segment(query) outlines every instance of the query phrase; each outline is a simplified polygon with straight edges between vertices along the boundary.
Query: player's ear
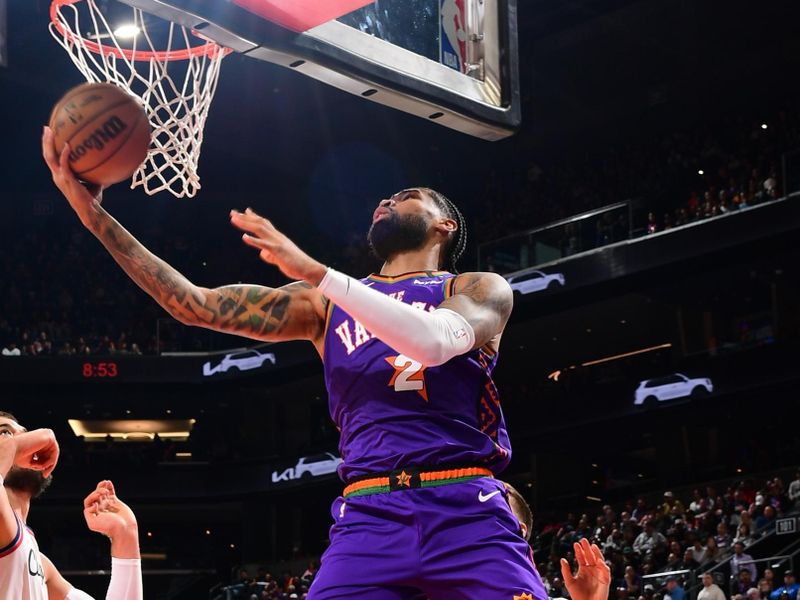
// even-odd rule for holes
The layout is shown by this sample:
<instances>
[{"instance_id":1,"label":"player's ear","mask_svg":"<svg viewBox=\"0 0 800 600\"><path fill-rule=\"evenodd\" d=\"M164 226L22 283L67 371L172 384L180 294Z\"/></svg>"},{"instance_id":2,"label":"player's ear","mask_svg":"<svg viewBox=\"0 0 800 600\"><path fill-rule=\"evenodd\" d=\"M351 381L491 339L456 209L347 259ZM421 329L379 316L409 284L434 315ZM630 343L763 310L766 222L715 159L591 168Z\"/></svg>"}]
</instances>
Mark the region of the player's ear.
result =
<instances>
[{"instance_id":1,"label":"player's ear","mask_svg":"<svg viewBox=\"0 0 800 600\"><path fill-rule=\"evenodd\" d=\"M443 217L438 219L435 226L436 230L445 235L455 232L458 228L458 224L454 219Z\"/></svg>"},{"instance_id":2,"label":"player's ear","mask_svg":"<svg viewBox=\"0 0 800 600\"><path fill-rule=\"evenodd\" d=\"M521 522L519 524L520 528L520 532L523 538L527 540L528 529L525 523Z\"/></svg>"}]
</instances>

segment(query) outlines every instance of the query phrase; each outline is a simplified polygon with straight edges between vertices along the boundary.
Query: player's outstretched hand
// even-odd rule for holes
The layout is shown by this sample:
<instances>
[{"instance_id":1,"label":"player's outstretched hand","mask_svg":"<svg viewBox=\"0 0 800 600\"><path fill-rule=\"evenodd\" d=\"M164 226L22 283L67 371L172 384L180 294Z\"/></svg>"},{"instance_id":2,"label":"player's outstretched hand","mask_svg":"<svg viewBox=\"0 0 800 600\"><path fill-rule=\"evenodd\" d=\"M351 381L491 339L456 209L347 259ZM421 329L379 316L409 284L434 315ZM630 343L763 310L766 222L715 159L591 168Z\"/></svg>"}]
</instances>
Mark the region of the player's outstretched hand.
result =
<instances>
[{"instance_id":1,"label":"player's outstretched hand","mask_svg":"<svg viewBox=\"0 0 800 600\"><path fill-rule=\"evenodd\" d=\"M45 125L42 138L42 151L44 159L51 172L54 183L66 198L81 220L86 225L92 208L95 204L99 204L102 200L103 187L80 182L75 176L70 168L68 158L70 148L66 144L59 157L55 147L53 131Z\"/></svg>"},{"instance_id":2,"label":"player's outstretched hand","mask_svg":"<svg viewBox=\"0 0 800 600\"><path fill-rule=\"evenodd\" d=\"M230 213L231 223L236 227L244 232L242 238L245 243L259 250L259 256L264 262L277 266L289 279L306 281L316 286L325 275L326 267L309 256L285 235L276 229L271 222L255 213L252 209L248 208L243 213L235 210Z\"/></svg>"},{"instance_id":3,"label":"player's outstretched hand","mask_svg":"<svg viewBox=\"0 0 800 600\"><path fill-rule=\"evenodd\" d=\"M116 495L114 486L111 481L106 480L98 483L97 488L84 499L84 516L89 529L113 538L123 532L137 527L136 517L132 510L121 500Z\"/></svg>"},{"instance_id":4,"label":"player's outstretched hand","mask_svg":"<svg viewBox=\"0 0 800 600\"><path fill-rule=\"evenodd\" d=\"M18 467L41 471L45 477L49 476L56 466L59 456L59 447L53 431L49 429L37 429L32 431L17 434L14 438L16 449L14 464Z\"/></svg>"},{"instance_id":5,"label":"player's outstretched hand","mask_svg":"<svg viewBox=\"0 0 800 600\"><path fill-rule=\"evenodd\" d=\"M610 570L598 546L591 544L585 538L574 544L575 557L578 565L578 572L574 576L566 559L561 558L561 569L564 582L573 600L607 600L610 586Z\"/></svg>"}]
</instances>

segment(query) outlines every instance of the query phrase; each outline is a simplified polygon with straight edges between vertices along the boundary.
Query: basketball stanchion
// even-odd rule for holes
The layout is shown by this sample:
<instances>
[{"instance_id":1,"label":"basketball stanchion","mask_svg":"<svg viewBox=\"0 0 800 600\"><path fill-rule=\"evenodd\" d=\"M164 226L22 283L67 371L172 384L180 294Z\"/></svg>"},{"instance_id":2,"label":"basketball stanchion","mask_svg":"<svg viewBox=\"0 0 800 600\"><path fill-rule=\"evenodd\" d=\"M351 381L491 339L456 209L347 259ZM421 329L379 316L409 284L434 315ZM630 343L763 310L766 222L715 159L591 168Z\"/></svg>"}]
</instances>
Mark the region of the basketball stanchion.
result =
<instances>
[{"instance_id":1,"label":"basketball stanchion","mask_svg":"<svg viewBox=\"0 0 800 600\"><path fill-rule=\"evenodd\" d=\"M141 99L152 128L152 140L146 159L133 175L131 187L142 186L148 195L168 190L177 197L193 197L200 188L198 165L203 138L203 130L217 85L222 59L231 51L185 27L158 18L118 2L102 2L102 11L95 0L52 0L50 14L50 32L56 40L67 52L77 68L89 82L113 84ZM126 28L110 23L106 13L113 4L115 20L122 10L131 16Z\"/></svg>"}]
</instances>

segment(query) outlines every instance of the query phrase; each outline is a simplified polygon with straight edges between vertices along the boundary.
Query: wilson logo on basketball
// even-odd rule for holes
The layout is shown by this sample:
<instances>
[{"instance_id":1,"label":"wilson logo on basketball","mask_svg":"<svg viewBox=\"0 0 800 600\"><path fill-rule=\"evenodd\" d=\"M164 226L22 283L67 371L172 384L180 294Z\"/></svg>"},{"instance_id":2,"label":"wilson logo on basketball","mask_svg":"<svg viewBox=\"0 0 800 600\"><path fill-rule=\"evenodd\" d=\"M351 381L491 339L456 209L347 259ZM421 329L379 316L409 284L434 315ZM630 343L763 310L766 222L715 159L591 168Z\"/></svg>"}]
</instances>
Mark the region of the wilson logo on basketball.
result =
<instances>
[{"instance_id":1,"label":"wilson logo on basketball","mask_svg":"<svg viewBox=\"0 0 800 600\"><path fill-rule=\"evenodd\" d=\"M102 150L106 144L115 138L127 128L127 124L116 116L112 116L101 126L97 128L77 146L75 147L69 155L69 160L73 162L81 158L90 150Z\"/></svg>"}]
</instances>

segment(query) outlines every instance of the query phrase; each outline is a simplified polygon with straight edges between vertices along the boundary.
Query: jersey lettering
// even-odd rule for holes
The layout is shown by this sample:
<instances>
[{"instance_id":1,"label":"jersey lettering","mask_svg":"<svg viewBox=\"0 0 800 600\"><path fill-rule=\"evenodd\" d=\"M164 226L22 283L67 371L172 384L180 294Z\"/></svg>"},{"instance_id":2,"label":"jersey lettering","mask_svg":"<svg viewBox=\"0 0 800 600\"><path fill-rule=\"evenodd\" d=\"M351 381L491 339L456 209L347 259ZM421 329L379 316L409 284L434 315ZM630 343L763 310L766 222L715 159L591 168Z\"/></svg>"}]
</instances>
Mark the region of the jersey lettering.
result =
<instances>
[{"instance_id":1,"label":"jersey lettering","mask_svg":"<svg viewBox=\"0 0 800 600\"><path fill-rule=\"evenodd\" d=\"M361 323L355 320L355 347L357 348L372 338L371 334L367 331Z\"/></svg>"},{"instance_id":2,"label":"jersey lettering","mask_svg":"<svg viewBox=\"0 0 800 600\"><path fill-rule=\"evenodd\" d=\"M364 344L369 341L375 338L359 321L353 319L353 330L351 330L350 320L346 319L339 324L334 330L344 346L348 356ZM424 310L433 311L436 307L423 302L414 301L410 305L414 308ZM402 301L405 291L400 291L388 295L398 300Z\"/></svg>"},{"instance_id":3,"label":"jersey lettering","mask_svg":"<svg viewBox=\"0 0 800 600\"><path fill-rule=\"evenodd\" d=\"M33 548L30 548L28 555L28 571L30 576L35 577L41 577L44 582L44 577L43 568Z\"/></svg>"}]
</instances>

